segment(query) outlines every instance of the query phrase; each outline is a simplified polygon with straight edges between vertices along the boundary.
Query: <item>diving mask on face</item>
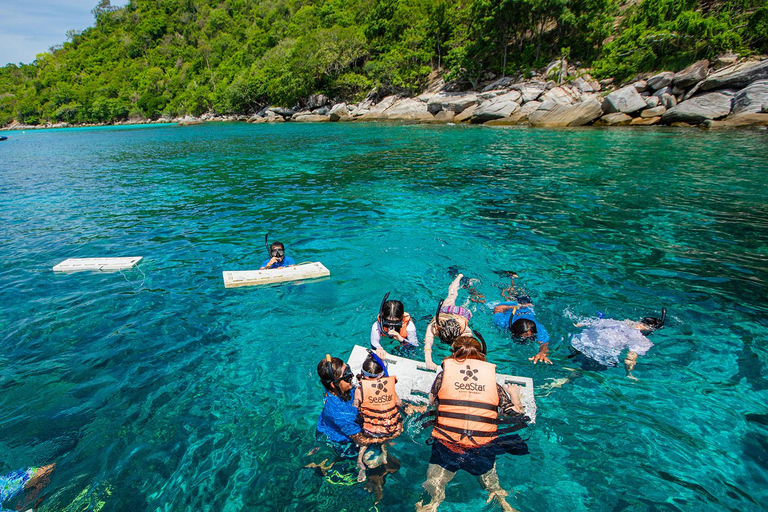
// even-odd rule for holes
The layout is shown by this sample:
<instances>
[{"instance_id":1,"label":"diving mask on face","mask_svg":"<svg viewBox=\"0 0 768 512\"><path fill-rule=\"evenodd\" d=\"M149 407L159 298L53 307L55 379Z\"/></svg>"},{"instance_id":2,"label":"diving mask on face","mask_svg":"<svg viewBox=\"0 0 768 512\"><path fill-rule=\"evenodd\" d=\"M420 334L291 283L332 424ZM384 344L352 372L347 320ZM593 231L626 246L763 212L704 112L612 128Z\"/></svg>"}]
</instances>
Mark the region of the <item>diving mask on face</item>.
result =
<instances>
[{"instance_id":1,"label":"diving mask on face","mask_svg":"<svg viewBox=\"0 0 768 512\"><path fill-rule=\"evenodd\" d=\"M349 383L351 383L354 377L354 375L349 366L347 366L342 374L341 378L339 380L345 381Z\"/></svg>"},{"instance_id":2,"label":"diving mask on face","mask_svg":"<svg viewBox=\"0 0 768 512\"><path fill-rule=\"evenodd\" d=\"M402 327L403 324L402 321L386 320L386 319L381 322L381 324L384 332L387 333L391 330L399 331Z\"/></svg>"},{"instance_id":3,"label":"diving mask on face","mask_svg":"<svg viewBox=\"0 0 768 512\"><path fill-rule=\"evenodd\" d=\"M286 251L282 248L275 248L270 251L271 256L274 257L283 257Z\"/></svg>"}]
</instances>

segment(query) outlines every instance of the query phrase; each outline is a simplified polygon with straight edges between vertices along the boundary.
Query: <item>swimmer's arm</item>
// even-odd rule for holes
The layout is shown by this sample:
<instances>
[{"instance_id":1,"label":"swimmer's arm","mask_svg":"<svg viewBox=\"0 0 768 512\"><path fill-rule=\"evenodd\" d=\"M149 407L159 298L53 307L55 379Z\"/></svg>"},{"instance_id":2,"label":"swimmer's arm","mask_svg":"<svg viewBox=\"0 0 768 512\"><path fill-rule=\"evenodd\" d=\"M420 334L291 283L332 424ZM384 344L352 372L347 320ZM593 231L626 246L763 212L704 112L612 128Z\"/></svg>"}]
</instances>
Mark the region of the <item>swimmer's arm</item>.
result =
<instances>
[{"instance_id":1,"label":"swimmer's arm","mask_svg":"<svg viewBox=\"0 0 768 512\"><path fill-rule=\"evenodd\" d=\"M624 360L625 368L627 375L627 377L634 380L639 380L631 374L635 367L638 355L634 352L630 350L627 355L626 359Z\"/></svg>"},{"instance_id":2,"label":"swimmer's arm","mask_svg":"<svg viewBox=\"0 0 768 512\"><path fill-rule=\"evenodd\" d=\"M381 339L381 335L379 331L378 322L374 322L371 329L370 340L371 347L377 351L377 354L379 349L383 349L380 341Z\"/></svg>"},{"instance_id":3,"label":"swimmer's arm","mask_svg":"<svg viewBox=\"0 0 768 512\"><path fill-rule=\"evenodd\" d=\"M434 341L434 335L433 331L434 325L434 321L428 325L425 335L424 340L424 359L426 367L431 370L435 370L439 367L433 363L432 356L432 349Z\"/></svg>"},{"instance_id":4,"label":"swimmer's arm","mask_svg":"<svg viewBox=\"0 0 768 512\"><path fill-rule=\"evenodd\" d=\"M517 307L517 305L505 305L502 304L495 306L493 312L494 314L506 312L507 311L513 309Z\"/></svg>"},{"instance_id":5,"label":"swimmer's arm","mask_svg":"<svg viewBox=\"0 0 768 512\"><path fill-rule=\"evenodd\" d=\"M358 387L355 391L353 402L353 404L355 408L359 408L360 405L362 401L362 391L360 387Z\"/></svg>"},{"instance_id":6,"label":"swimmer's arm","mask_svg":"<svg viewBox=\"0 0 768 512\"><path fill-rule=\"evenodd\" d=\"M512 411L521 414L525 412L520 397L520 386L518 385L507 383L504 387L497 385L500 399L499 407L503 413L508 414Z\"/></svg>"},{"instance_id":7,"label":"swimmer's arm","mask_svg":"<svg viewBox=\"0 0 768 512\"><path fill-rule=\"evenodd\" d=\"M410 320L407 326L407 343L413 346L418 346L418 337L416 327L414 321Z\"/></svg>"}]
</instances>

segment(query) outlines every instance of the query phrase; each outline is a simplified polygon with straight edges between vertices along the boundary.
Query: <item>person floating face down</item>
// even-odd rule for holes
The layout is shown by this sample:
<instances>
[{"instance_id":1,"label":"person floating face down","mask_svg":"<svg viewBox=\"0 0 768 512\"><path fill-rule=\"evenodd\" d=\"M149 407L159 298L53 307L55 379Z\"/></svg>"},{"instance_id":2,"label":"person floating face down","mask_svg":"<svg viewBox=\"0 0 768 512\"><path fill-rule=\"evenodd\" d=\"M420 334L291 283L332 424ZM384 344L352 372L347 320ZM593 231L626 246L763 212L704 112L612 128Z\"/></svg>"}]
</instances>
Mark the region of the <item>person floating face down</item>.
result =
<instances>
[{"instance_id":1,"label":"person floating face down","mask_svg":"<svg viewBox=\"0 0 768 512\"><path fill-rule=\"evenodd\" d=\"M494 500L506 511L514 510L504 498L509 495L500 485L496 469L496 456L505 453L523 455L528 453L527 444L514 432L525 426L527 420L520 400L519 387L510 385L503 387L497 384L495 365L487 362L481 345L474 337L457 338L451 348L453 355L442 362L443 371L437 375L430 393L430 403L436 405L434 425L432 433L432 453L430 458L426 482L422 485L432 498L428 504L418 503L416 509L422 511L436 511L445 498L445 487L461 468L477 477L482 487L489 492L488 501ZM499 427L500 423L508 426Z\"/></svg>"},{"instance_id":2,"label":"person floating face down","mask_svg":"<svg viewBox=\"0 0 768 512\"><path fill-rule=\"evenodd\" d=\"M456 305L459 287L464 276L459 273L449 287L447 296L438 306L435 316L429 324L426 331L424 341L425 363L428 369L435 370L439 367L433 361L432 356L434 340L436 336L444 345L451 346L453 342L461 336L472 336L472 331L469 327L469 322L472 316L471 311L467 308Z\"/></svg>"},{"instance_id":3,"label":"person floating face down","mask_svg":"<svg viewBox=\"0 0 768 512\"><path fill-rule=\"evenodd\" d=\"M359 385L356 389L354 395L354 404L358 410L361 423L362 435L358 441L360 445L357 462L359 471L357 481L362 482L366 480L366 471L367 467L364 458L368 446L377 445L381 447L381 456L378 464L387 464L387 444L402 434L403 426L401 411L402 404L395 389L397 378L388 374L386 365L373 351L369 351L369 355L363 363L358 378Z\"/></svg>"},{"instance_id":4,"label":"person floating face down","mask_svg":"<svg viewBox=\"0 0 768 512\"><path fill-rule=\"evenodd\" d=\"M388 339L397 342L399 347L414 347L418 345L418 339L415 325L409 314L404 309L402 302L395 300L388 300L389 293L387 293L381 303L379 313L371 328L370 341L371 349L375 350L380 359L385 360L387 353L382 344L382 340Z\"/></svg>"},{"instance_id":5,"label":"person floating face down","mask_svg":"<svg viewBox=\"0 0 768 512\"><path fill-rule=\"evenodd\" d=\"M276 241L269 246L269 250L270 258L262 263L260 270L280 268L295 265L295 261L289 256L285 256L285 248L283 243Z\"/></svg>"},{"instance_id":6,"label":"person floating face down","mask_svg":"<svg viewBox=\"0 0 768 512\"><path fill-rule=\"evenodd\" d=\"M3 507L7 502L18 501L13 509L25 510L38 507L34 504L38 501L38 497L43 488L48 484L50 477L55 468L55 463L40 467L33 467L17 470L0 477L0 510L7 510Z\"/></svg>"},{"instance_id":7,"label":"person floating face down","mask_svg":"<svg viewBox=\"0 0 768 512\"><path fill-rule=\"evenodd\" d=\"M572 338L572 344L575 349L602 365L609 366L615 366L622 351L626 349L627 353L624 363L628 379L638 380L631 374L635 367L638 356L646 354L653 344L646 336L664 327L667 314L666 308L662 308L661 317L644 317L639 321L627 320L623 321L599 318L582 321L574 326L588 328Z\"/></svg>"},{"instance_id":8,"label":"person floating face down","mask_svg":"<svg viewBox=\"0 0 768 512\"><path fill-rule=\"evenodd\" d=\"M499 328L511 331L513 337L523 342L535 340L539 345L539 351L532 357L528 359L536 364L540 362L552 364L548 357L549 347L549 338L546 328L537 321L531 299L526 295L520 294L514 300L501 303L493 308L493 321Z\"/></svg>"}]
</instances>

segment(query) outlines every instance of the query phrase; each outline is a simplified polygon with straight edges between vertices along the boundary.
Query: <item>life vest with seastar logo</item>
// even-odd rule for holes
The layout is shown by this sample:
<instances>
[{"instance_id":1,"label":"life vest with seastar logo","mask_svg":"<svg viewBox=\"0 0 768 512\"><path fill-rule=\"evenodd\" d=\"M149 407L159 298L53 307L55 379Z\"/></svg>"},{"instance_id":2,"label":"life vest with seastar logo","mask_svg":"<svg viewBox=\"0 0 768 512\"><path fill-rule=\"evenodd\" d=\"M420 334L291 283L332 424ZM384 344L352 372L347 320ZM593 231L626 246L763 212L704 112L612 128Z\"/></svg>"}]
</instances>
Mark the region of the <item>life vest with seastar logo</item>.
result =
<instances>
[{"instance_id":1,"label":"life vest with seastar logo","mask_svg":"<svg viewBox=\"0 0 768 512\"><path fill-rule=\"evenodd\" d=\"M437 395L438 402L435 425L432 434L433 438L457 445L464 448L472 448L484 445L496 438L499 398L496 383L496 365L482 361L470 359L459 361L451 358L444 360L442 383Z\"/></svg>"},{"instance_id":2,"label":"life vest with seastar logo","mask_svg":"<svg viewBox=\"0 0 768 512\"><path fill-rule=\"evenodd\" d=\"M359 408L359 412L363 421L362 429L367 436L374 437L387 437L397 434L401 428L402 420L400 412L397 407L398 399L395 389L396 377L391 376L374 379L362 379L360 383L362 398Z\"/></svg>"}]
</instances>

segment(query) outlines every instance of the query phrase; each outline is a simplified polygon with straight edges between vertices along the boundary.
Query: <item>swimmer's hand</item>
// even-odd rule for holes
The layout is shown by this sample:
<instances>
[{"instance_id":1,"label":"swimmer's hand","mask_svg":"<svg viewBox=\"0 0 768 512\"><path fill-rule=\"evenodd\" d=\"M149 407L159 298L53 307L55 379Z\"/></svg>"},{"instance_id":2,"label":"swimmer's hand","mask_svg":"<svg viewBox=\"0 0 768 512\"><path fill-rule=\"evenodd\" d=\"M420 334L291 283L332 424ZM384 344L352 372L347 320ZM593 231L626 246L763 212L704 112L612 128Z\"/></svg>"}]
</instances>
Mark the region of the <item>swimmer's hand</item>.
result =
<instances>
[{"instance_id":1,"label":"swimmer's hand","mask_svg":"<svg viewBox=\"0 0 768 512\"><path fill-rule=\"evenodd\" d=\"M541 362L548 364L553 364L547 355L547 352L543 352L539 351L534 357L530 358L529 357L529 361L533 361L534 364Z\"/></svg>"},{"instance_id":2,"label":"swimmer's hand","mask_svg":"<svg viewBox=\"0 0 768 512\"><path fill-rule=\"evenodd\" d=\"M275 257L271 257L266 266L260 268L263 269L269 269L273 265L281 260Z\"/></svg>"},{"instance_id":3,"label":"swimmer's hand","mask_svg":"<svg viewBox=\"0 0 768 512\"><path fill-rule=\"evenodd\" d=\"M431 359L429 360L425 360L425 364L427 369L430 370L435 371L438 369L438 365L436 365Z\"/></svg>"},{"instance_id":4,"label":"swimmer's hand","mask_svg":"<svg viewBox=\"0 0 768 512\"><path fill-rule=\"evenodd\" d=\"M411 404L406 404L404 407L404 411L406 415L410 415L416 413L422 413L426 412L428 406L424 405L419 406Z\"/></svg>"},{"instance_id":5,"label":"swimmer's hand","mask_svg":"<svg viewBox=\"0 0 768 512\"><path fill-rule=\"evenodd\" d=\"M396 340L402 343L405 339L398 332L393 329L390 329L386 334L387 336Z\"/></svg>"},{"instance_id":6,"label":"swimmer's hand","mask_svg":"<svg viewBox=\"0 0 768 512\"><path fill-rule=\"evenodd\" d=\"M387 356L387 352L382 348L377 348L376 351L375 350L377 356L383 361L385 361Z\"/></svg>"}]
</instances>

